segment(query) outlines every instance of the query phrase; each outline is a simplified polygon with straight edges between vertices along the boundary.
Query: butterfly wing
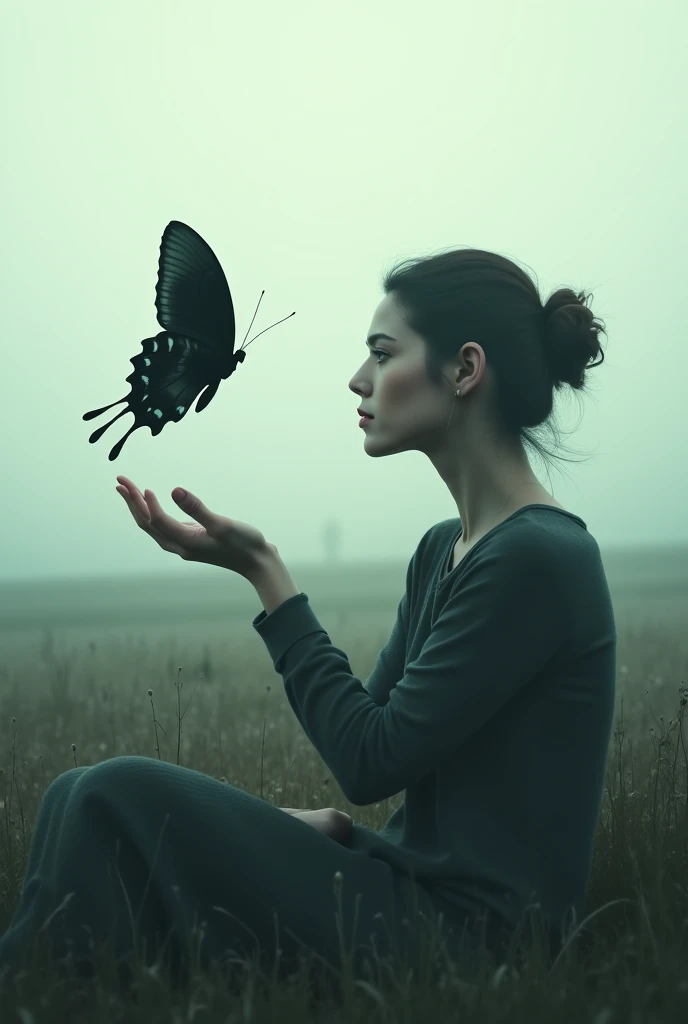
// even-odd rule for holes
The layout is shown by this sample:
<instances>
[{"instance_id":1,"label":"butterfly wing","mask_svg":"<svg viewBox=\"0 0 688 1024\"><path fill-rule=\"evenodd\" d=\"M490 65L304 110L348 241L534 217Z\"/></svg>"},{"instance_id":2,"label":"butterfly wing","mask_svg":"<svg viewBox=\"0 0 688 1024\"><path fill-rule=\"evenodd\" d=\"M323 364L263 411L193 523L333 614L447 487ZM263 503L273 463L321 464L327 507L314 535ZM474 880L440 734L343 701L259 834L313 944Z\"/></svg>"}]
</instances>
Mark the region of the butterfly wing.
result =
<instances>
[{"instance_id":1,"label":"butterfly wing","mask_svg":"<svg viewBox=\"0 0 688 1024\"><path fill-rule=\"evenodd\" d=\"M234 309L229 286L219 261L210 247L200 235L187 225L179 221L170 221L162 236L155 304L159 324L169 332L195 339L207 348L211 359L217 363L221 380L227 378L237 364L232 361L236 329Z\"/></svg>"},{"instance_id":2,"label":"butterfly wing","mask_svg":"<svg viewBox=\"0 0 688 1024\"><path fill-rule=\"evenodd\" d=\"M127 412L134 412L134 424L109 453L109 460L114 462L131 432L143 426L148 426L153 436L159 434L167 422L177 422L182 419L198 394L206 388L197 405L197 412L206 407L214 395L220 382L213 364L208 360L207 350L194 339L162 331L153 338L143 339L141 353L130 359L134 369L126 379L131 385L129 394L119 401L85 414L83 420L90 420L123 401L127 405L112 419L90 435L89 442L94 444L114 422ZM233 366L243 359L236 359Z\"/></svg>"},{"instance_id":3,"label":"butterfly wing","mask_svg":"<svg viewBox=\"0 0 688 1024\"><path fill-rule=\"evenodd\" d=\"M89 437L89 443L95 443L115 420L129 411L134 412L135 422L109 454L110 461L116 459L129 435L140 426L149 426L153 436L159 433L167 422L180 420L201 390L206 388L196 407L197 413L205 408L214 396L221 380L227 378L245 357L243 350L234 354L235 320L233 305L227 281L217 258L205 241L192 229L178 220L167 225L161 241L156 298L157 320L166 329L153 338L144 339L141 353L130 360L135 370L125 379L132 384L129 394L116 402L85 414L82 419L88 420L122 402L128 403L120 413Z\"/></svg>"}]
</instances>

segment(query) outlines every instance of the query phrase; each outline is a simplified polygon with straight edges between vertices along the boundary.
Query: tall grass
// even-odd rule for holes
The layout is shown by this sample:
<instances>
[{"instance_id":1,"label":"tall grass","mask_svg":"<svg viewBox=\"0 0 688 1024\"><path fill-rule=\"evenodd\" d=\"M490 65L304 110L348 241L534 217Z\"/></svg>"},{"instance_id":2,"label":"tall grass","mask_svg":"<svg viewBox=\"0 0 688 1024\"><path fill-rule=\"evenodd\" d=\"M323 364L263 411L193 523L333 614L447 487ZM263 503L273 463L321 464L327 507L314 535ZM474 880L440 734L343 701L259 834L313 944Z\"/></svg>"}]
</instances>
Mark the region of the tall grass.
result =
<instances>
[{"instance_id":1,"label":"tall grass","mask_svg":"<svg viewBox=\"0 0 688 1024\"><path fill-rule=\"evenodd\" d=\"M68 1020L168 1021L412 1021L422 1017L434 1021L543 1021L642 1022L688 1021L688 757L685 722L688 699L685 639L680 631L622 621L619 626L617 709L585 914L553 962L537 944L526 959L517 955L517 943L501 964L484 950L470 972L434 948L425 968L413 974L379 963L368 977L358 977L345 968L316 985L307 962L285 983L248 961L231 980L217 971L192 970L188 984L175 991L161 967L136 963L132 994L118 988L114 964L103 954L93 978L78 985L55 966L36 962L0 991L0 1021L24 1024ZM0 935L8 927L20 894L37 807L49 782L68 768L124 754L142 754L194 768L282 807L339 807L363 825L380 829L404 795L361 808L348 803L296 721L260 639L246 635L245 624L221 646L184 656L134 640L104 648L98 641L59 652L53 636L46 633L42 648L0 666ZM343 618L330 635L349 655L353 671L365 680L386 632L368 631L369 640L362 645L356 629Z\"/></svg>"}]
</instances>

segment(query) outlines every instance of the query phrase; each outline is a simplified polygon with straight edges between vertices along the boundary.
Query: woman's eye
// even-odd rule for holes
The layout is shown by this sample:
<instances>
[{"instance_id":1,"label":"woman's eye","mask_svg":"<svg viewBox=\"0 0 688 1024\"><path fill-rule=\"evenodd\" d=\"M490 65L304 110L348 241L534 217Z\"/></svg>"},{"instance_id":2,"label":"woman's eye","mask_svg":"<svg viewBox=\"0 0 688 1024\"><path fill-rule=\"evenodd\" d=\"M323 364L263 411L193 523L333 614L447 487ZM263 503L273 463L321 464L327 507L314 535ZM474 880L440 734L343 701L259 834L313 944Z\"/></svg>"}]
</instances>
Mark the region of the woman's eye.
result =
<instances>
[{"instance_id":1,"label":"woman's eye","mask_svg":"<svg viewBox=\"0 0 688 1024\"><path fill-rule=\"evenodd\" d=\"M381 350L371 350L374 355L381 355L386 357L389 355L388 354ZM378 358L376 361L378 365L380 364L380 360Z\"/></svg>"}]
</instances>

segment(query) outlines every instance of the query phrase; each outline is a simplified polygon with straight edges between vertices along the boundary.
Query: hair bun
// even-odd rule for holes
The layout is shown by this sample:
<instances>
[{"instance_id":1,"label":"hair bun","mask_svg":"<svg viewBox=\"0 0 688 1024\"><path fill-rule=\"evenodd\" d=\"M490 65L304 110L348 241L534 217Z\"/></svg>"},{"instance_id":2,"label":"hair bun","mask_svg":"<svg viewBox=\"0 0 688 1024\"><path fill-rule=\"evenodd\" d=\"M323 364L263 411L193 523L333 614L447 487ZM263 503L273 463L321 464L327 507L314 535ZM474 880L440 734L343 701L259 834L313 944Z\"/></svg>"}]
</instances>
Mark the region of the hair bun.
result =
<instances>
[{"instance_id":1,"label":"hair bun","mask_svg":"<svg viewBox=\"0 0 688 1024\"><path fill-rule=\"evenodd\" d=\"M584 292L576 293L567 287L553 293L544 306L546 356L555 381L564 381L576 389L582 387L585 370L593 359L600 355L600 360L590 365L595 367L604 361L604 354L601 349L598 334L605 329L603 322L596 319L587 305L588 299Z\"/></svg>"}]
</instances>

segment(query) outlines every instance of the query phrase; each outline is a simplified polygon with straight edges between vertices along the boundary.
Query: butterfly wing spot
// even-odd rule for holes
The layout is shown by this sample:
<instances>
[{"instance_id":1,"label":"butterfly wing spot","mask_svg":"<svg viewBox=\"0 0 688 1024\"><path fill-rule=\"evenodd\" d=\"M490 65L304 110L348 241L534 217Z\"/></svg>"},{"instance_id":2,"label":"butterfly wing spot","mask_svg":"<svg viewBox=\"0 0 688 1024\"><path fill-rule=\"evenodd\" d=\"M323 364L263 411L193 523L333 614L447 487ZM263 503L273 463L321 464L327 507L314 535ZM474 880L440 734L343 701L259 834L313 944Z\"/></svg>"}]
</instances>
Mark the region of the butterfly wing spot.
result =
<instances>
[{"instance_id":1,"label":"butterfly wing spot","mask_svg":"<svg viewBox=\"0 0 688 1024\"><path fill-rule=\"evenodd\" d=\"M151 413L159 419L163 416L162 410L158 409L153 410L152 407L147 407L146 412ZM186 410L186 406L177 406L175 410L178 416L178 418L182 418ZM149 396L143 396L144 399Z\"/></svg>"}]
</instances>

